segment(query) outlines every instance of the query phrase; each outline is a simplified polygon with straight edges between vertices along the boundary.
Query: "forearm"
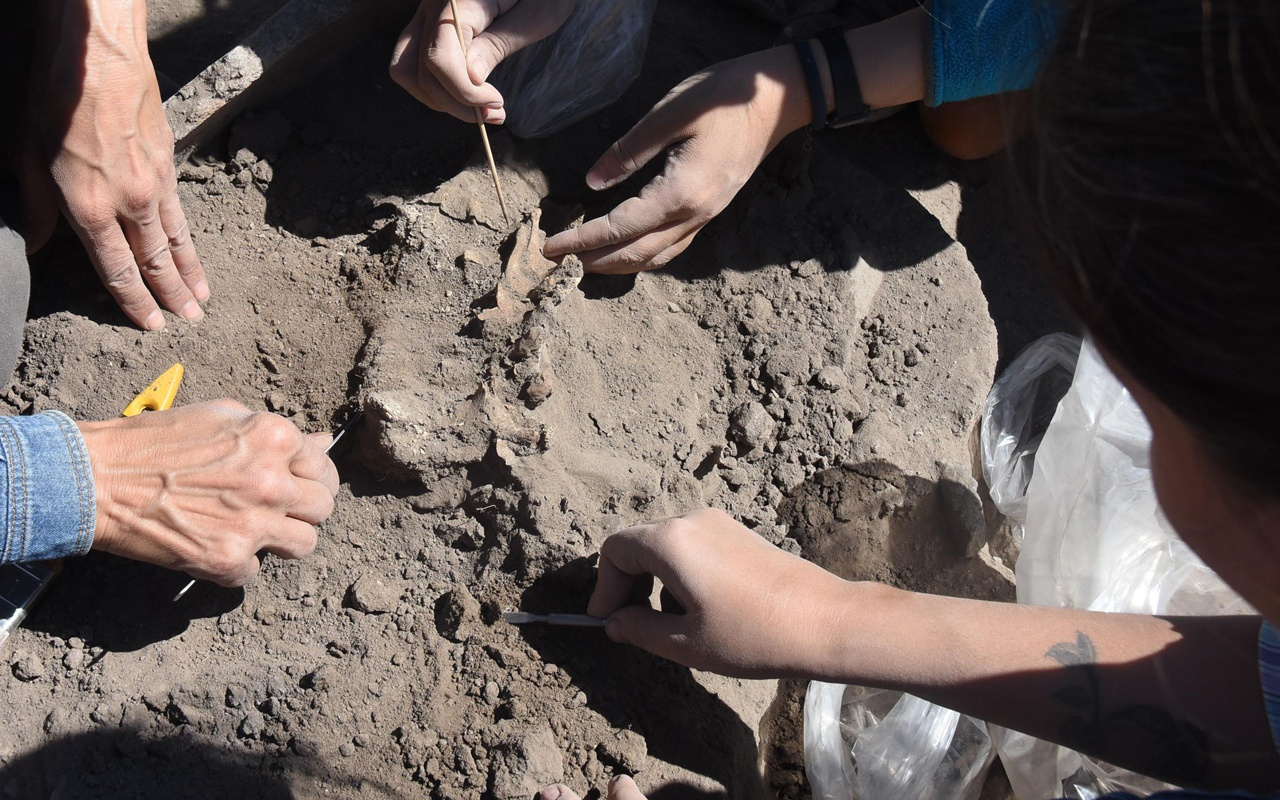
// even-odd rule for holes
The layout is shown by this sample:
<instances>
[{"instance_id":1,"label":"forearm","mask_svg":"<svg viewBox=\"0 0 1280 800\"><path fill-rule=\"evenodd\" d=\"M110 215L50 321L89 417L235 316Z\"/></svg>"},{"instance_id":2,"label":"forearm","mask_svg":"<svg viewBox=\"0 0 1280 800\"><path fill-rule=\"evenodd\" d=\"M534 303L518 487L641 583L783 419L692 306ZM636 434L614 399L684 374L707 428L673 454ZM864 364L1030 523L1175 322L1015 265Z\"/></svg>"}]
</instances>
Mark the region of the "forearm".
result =
<instances>
[{"instance_id":1,"label":"forearm","mask_svg":"<svg viewBox=\"0 0 1280 800\"><path fill-rule=\"evenodd\" d=\"M846 31L845 38L849 45L864 102L873 110L923 100L926 85L924 39L925 16L922 9L916 9L875 24ZM752 64L759 77L758 97L773 107L769 113L777 116L779 133L784 135L813 122L808 86L798 57L793 46L786 45L746 56L744 60ZM826 109L834 111L836 107L834 88L826 56L821 44L815 38L812 42Z\"/></svg>"},{"instance_id":2,"label":"forearm","mask_svg":"<svg viewBox=\"0 0 1280 800\"><path fill-rule=\"evenodd\" d=\"M1162 618L990 603L902 592L873 584L848 584L825 620L827 640L816 644L813 673L823 679L901 689L957 710L1065 745L1136 770L1188 785L1272 788L1280 781L1280 771L1262 705L1256 658L1257 618Z\"/></svg>"}]
</instances>

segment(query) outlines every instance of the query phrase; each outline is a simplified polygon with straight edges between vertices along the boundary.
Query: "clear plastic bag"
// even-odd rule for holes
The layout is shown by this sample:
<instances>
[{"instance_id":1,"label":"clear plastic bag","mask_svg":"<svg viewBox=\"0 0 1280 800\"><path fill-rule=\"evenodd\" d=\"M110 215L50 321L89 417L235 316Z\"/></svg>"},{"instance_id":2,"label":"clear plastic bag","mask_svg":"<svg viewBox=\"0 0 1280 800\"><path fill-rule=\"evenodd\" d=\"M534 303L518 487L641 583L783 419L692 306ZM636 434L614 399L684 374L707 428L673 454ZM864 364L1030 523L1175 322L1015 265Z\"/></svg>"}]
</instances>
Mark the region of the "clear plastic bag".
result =
<instances>
[{"instance_id":1,"label":"clear plastic bag","mask_svg":"<svg viewBox=\"0 0 1280 800\"><path fill-rule=\"evenodd\" d=\"M980 794L985 775L995 753L984 722L900 692L811 681L805 700L804 729L806 771L814 799L823 800L972 800Z\"/></svg>"},{"instance_id":2,"label":"clear plastic bag","mask_svg":"<svg viewBox=\"0 0 1280 800\"><path fill-rule=\"evenodd\" d=\"M987 396L982 413L980 436L983 473L993 502L1000 511L1013 522L1018 533L1026 520L1026 494L1036 452L1060 401L1070 387L1081 345L1081 338L1065 333L1055 333L1041 338L1026 347L1003 372Z\"/></svg>"},{"instance_id":3,"label":"clear plastic bag","mask_svg":"<svg viewBox=\"0 0 1280 800\"><path fill-rule=\"evenodd\" d=\"M988 448L986 439L1005 439L1002 430L983 431L984 474L999 476L1010 472L1009 464L988 463L989 458L1010 460L1010 453L1033 453L1034 468L1022 457L1016 469L1030 471L1024 499L1024 535L1016 567L1018 602L1114 612L1191 615L1253 613L1251 609L1180 540L1158 507L1149 465L1150 428L1135 400L1105 365L1093 344L1086 342L1080 351L1072 382L1036 449L1034 433L1014 434L999 447ZM1046 797L1092 798L1102 793L1127 790L1147 793L1166 788L1164 784L1019 733L993 729L997 749L1019 800L1040 800ZM999 399L989 399L990 420L998 420ZM1016 489L1003 499L1018 509Z\"/></svg>"},{"instance_id":4,"label":"clear plastic bag","mask_svg":"<svg viewBox=\"0 0 1280 800\"><path fill-rule=\"evenodd\" d=\"M504 60L494 71L489 79L504 95L507 118L504 127L520 138L538 138L559 131L617 100L638 75L643 62L656 0L579 0L574 11L559 31Z\"/></svg>"}]
</instances>

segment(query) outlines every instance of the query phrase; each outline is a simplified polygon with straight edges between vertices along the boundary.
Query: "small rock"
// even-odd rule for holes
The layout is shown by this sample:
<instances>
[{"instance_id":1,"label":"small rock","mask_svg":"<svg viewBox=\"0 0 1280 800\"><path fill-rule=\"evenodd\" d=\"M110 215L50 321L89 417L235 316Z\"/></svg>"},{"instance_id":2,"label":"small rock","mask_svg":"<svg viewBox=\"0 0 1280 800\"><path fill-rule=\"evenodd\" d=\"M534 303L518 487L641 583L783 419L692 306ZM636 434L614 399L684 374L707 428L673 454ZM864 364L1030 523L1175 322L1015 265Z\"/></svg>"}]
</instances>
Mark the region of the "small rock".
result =
<instances>
[{"instance_id":1,"label":"small rock","mask_svg":"<svg viewBox=\"0 0 1280 800\"><path fill-rule=\"evenodd\" d=\"M356 746L351 742L345 742L339 748L339 753L344 757L349 757L355 754Z\"/></svg>"},{"instance_id":2,"label":"small rock","mask_svg":"<svg viewBox=\"0 0 1280 800\"><path fill-rule=\"evenodd\" d=\"M242 738L255 739L261 736L266 726L266 721L263 715L255 709L250 708L242 718L237 729L238 735Z\"/></svg>"},{"instance_id":3,"label":"small rock","mask_svg":"<svg viewBox=\"0 0 1280 800\"><path fill-rule=\"evenodd\" d=\"M784 491L789 491L800 485L804 480L806 476L805 471L799 464L791 463L783 463L774 471L774 481L777 486Z\"/></svg>"},{"instance_id":4,"label":"small rock","mask_svg":"<svg viewBox=\"0 0 1280 800\"><path fill-rule=\"evenodd\" d=\"M485 684L483 691L483 697L486 702L491 705L495 705L498 701L500 697L500 689L497 683L493 681L490 681Z\"/></svg>"},{"instance_id":5,"label":"small rock","mask_svg":"<svg viewBox=\"0 0 1280 800\"><path fill-rule=\"evenodd\" d=\"M601 761L613 767L618 771L633 775L642 770L648 757L646 741L641 735L629 730L621 730L613 737L601 742L595 750Z\"/></svg>"},{"instance_id":6,"label":"small rock","mask_svg":"<svg viewBox=\"0 0 1280 800\"><path fill-rule=\"evenodd\" d=\"M547 400L553 392L553 382L545 371L530 378L522 389L521 396L531 408L535 408Z\"/></svg>"},{"instance_id":7,"label":"small rock","mask_svg":"<svg viewBox=\"0 0 1280 800\"><path fill-rule=\"evenodd\" d=\"M847 384L847 380L843 368L836 366L827 366L820 370L815 377L815 381L819 387L832 391L844 388Z\"/></svg>"},{"instance_id":8,"label":"small rock","mask_svg":"<svg viewBox=\"0 0 1280 800\"><path fill-rule=\"evenodd\" d=\"M914 348L909 348L904 351L903 356L904 365L908 367L915 367L919 362L919 352Z\"/></svg>"},{"instance_id":9,"label":"small rock","mask_svg":"<svg viewBox=\"0 0 1280 800\"><path fill-rule=\"evenodd\" d=\"M436 601L434 609L436 627L440 634L451 641L460 642L466 637L462 634L466 628L478 622L480 614L480 605L472 595L463 587L446 592Z\"/></svg>"},{"instance_id":10,"label":"small rock","mask_svg":"<svg viewBox=\"0 0 1280 800\"><path fill-rule=\"evenodd\" d=\"M668 303L668 311L671 313L682 313L683 310L678 303L673 301Z\"/></svg>"},{"instance_id":11,"label":"small rock","mask_svg":"<svg viewBox=\"0 0 1280 800\"><path fill-rule=\"evenodd\" d=\"M498 800L525 800L538 792L545 786L559 782L564 778L563 755L550 728L545 725L515 733L497 743L490 749L491 763L490 786L492 795Z\"/></svg>"},{"instance_id":12,"label":"small rock","mask_svg":"<svg viewBox=\"0 0 1280 800\"><path fill-rule=\"evenodd\" d=\"M740 453L761 447L772 438L776 430L776 423L761 404L755 401L747 401L732 411L729 416L729 438L741 447Z\"/></svg>"},{"instance_id":13,"label":"small rock","mask_svg":"<svg viewBox=\"0 0 1280 800\"><path fill-rule=\"evenodd\" d=\"M243 708L248 702L248 695L245 687L238 684L232 684L227 686L225 696L225 703L228 708Z\"/></svg>"},{"instance_id":14,"label":"small rock","mask_svg":"<svg viewBox=\"0 0 1280 800\"><path fill-rule=\"evenodd\" d=\"M74 649L68 651L63 658L63 665L68 670L74 670L78 669L83 665L85 658L85 654L83 650L79 649Z\"/></svg>"},{"instance_id":15,"label":"small rock","mask_svg":"<svg viewBox=\"0 0 1280 800\"><path fill-rule=\"evenodd\" d=\"M399 584L394 584L382 578L369 575L362 575L348 588L344 601L344 606L369 614L381 614L395 610L402 594L402 589Z\"/></svg>"},{"instance_id":16,"label":"small rock","mask_svg":"<svg viewBox=\"0 0 1280 800\"><path fill-rule=\"evenodd\" d=\"M24 654L11 664L13 675L19 680L25 682L35 681L45 675L44 665L41 660L30 654Z\"/></svg>"}]
</instances>

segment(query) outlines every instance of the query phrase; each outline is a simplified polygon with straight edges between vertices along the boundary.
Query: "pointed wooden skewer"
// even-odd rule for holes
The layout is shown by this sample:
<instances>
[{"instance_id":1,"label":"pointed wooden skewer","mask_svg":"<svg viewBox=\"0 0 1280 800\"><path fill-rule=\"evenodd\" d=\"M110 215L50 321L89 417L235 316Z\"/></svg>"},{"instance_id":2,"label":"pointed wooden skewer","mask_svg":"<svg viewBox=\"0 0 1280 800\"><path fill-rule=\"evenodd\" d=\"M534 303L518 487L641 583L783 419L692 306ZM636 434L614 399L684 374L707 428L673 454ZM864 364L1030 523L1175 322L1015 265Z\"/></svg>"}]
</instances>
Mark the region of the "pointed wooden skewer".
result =
<instances>
[{"instance_id":1,"label":"pointed wooden skewer","mask_svg":"<svg viewBox=\"0 0 1280 800\"><path fill-rule=\"evenodd\" d=\"M487 160L504 219L509 226L510 218L503 190L500 181L495 161L480 108L475 108L475 114ZM456 0L449 0L455 29L463 55L465 69L468 49L461 30L458 10Z\"/></svg>"}]
</instances>

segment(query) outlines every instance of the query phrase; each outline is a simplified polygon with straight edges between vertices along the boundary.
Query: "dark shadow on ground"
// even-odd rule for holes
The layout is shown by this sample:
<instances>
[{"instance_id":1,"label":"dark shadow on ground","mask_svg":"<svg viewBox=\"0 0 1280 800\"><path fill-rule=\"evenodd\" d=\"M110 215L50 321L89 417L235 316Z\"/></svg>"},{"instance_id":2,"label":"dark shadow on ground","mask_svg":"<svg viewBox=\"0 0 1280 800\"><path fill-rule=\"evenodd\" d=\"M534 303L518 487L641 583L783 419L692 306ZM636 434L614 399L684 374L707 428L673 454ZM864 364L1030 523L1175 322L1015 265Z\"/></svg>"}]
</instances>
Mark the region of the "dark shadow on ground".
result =
<instances>
[{"instance_id":1,"label":"dark shadow on ground","mask_svg":"<svg viewBox=\"0 0 1280 800\"><path fill-rule=\"evenodd\" d=\"M60 738L45 746L8 761L0 774L6 797L75 800L82 798L129 797L141 800L168 800L180 797L216 798L233 797L243 800L289 800L297 796L290 784L290 776L304 775L323 776L332 788L344 793L379 786L379 782L338 775L313 754L301 754L290 748L264 759L261 753L239 753L227 747L216 747L198 736L199 722L176 723L166 720L147 730L108 723L96 731Z\"/></svg>"},{"instance_id":2,"label":"dark shadow on ground","mask_svg":"<svg viewBox=\"0 0 1280 800\"><path fill-rule=\"evenodd\" d=\"M636 648L610 643L598 629L573 629L525 626L521 632L543 661L563 668L586 694L590 706L617 729L631 729L645 738L649 755L717 781L728 790L727 797L748 798L758 795L757 769L758 751L752 731L730 707L696 681L689 669ZM590 559L578 559L537 579L522 595L519 607L533 612L585 607L596 575ZM649 795L650 800L688 800L726 796L672 783Z\"/></svg>"},{"instance_id":3,"label":"dark shadow on ground","mask_svg":"<svg viewBox=\"0 0 1280 800\"><path fill-rule=\"evenodd\" d=\"M201 580L178 602L173 601L174 595L191 579L187 575L147 564L94 552L85 557L66 559L62 573L55 578L23 626L62 639L78 636L90 647L102 648L109 659L112 652L131 652L184 633L193 619L218 617L240 606L244 597L244 590L223 588Z\"/></svg>"}]
</instances>

